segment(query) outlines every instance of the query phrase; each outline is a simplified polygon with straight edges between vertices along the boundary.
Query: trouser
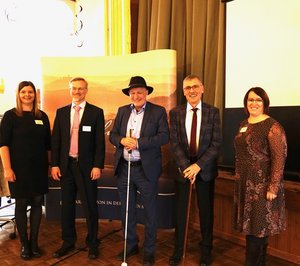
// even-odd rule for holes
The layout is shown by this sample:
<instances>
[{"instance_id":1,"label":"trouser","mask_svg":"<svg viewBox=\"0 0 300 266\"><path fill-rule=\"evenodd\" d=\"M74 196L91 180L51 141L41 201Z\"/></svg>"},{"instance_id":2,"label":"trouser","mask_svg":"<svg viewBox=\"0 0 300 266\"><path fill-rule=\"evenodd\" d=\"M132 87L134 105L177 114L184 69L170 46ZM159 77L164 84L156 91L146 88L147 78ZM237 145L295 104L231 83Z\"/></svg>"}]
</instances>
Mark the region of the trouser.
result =
<instances>
[{"instance_id":1,"label":"trouser","mask_svg":"<svg viewBox=\"0 0 300 266\"><path fill-rule=\"evenodd\" d=\"M158 184L158 179L149 181L146 177L141 165L137 166L131 166L130 171L129 201L128 212L127 242L128 250L129 250L138 244L138 237L136 231L137 218L136 215L136 203L137 191L140 191L141 202L144 208L145 226L144 254L154 254L156 248L157 226L157 206ZM121 215L124 229L126 214L127 187L128 169L128 165L126 162L122 162L119 169L118 180L118 191L121 203Z\"/></svg>"},{"instance_id":2,"label":"trouser","mask_svg":"<svg viewBox=\"0 0 300 266\"><path fill-rule=\"evenodd\" d=\"M214 180L205 182L198 176L195 183L197 195L197 199L199 211L200 226L200 230L202 238L201 245L202 253L208 253L212 250L213 242L213 225L214 217L213 213L214 209ZM184 182L176 181L176 215L175 238L175 252L178 256L182 256L184 240L185 232L186 221L188 201L188 197L190 184L188 181Z\"/></svg>"},{"instance_id":3,"label":"trouser","mask_svg":"<svg viewBox=\"0 0 300 266\"><path fill-rule=\"evenodd\" d=\"M75 223L76 215L76 201L77 191L79 196L86 220L88 231L86 238L86 242L89 247L98 247L99 243L98 236L98 218L97 195L97 180L91 180L89 175L84 175L80 168L76 159L69 158L69 162L67 172L61 178L61 189L62 202L61 217L63 245L68 246L75 245L77 238Z\"/></svg>"}]
</instances>

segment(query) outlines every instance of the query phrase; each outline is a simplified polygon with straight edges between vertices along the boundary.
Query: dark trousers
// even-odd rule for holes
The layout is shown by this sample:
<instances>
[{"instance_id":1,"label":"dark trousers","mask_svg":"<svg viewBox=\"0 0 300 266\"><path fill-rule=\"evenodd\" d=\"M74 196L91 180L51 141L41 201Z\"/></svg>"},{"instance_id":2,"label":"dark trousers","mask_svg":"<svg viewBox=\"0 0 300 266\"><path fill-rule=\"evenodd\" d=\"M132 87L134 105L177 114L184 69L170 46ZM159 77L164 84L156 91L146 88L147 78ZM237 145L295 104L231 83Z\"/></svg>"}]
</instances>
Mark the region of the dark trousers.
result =
<instances>
[{"instance_id":1,"label":"dark trousers","mask_svg":"<svg viewBox=\"0 0 300 266\"><path fill-rule=\"evenodd\" d=\"M201 247L203 252L210 252L212 248L213 244L213 232L214 210L214 180L207 182L202 181L198 175L195 185L196 189L199 212L200 226L200 231L202 236ZM183 250L185 231L188 201L189 190L190 184L188 181L184 182L176 181L176 215L175 238L175 252L178 256L182 256Z\"/></svg>"},{"instance_id":2,"label":"dark trousers","mask_svg":"<svg viewBox=\"0 0 300 266\"><path fill-rule=\"evenodd\" d=\"M137 221L136 214L136 204L137 190L140 194L145 218L145 231L144 250L145 254L154 254L156 241L157 229L157 202L158 184L158 180L150 181L145 176L142 166L130 166L130 185L129 194L128 217L127 240L127 250L131 249L138 244L138 237L136 231L136 225ZM128 171L128 164L124 162L119 164L118 187L118 191L121 202L121 215L123 226L123 232L124 232L126 212L127 189Z\"/></svg>"},{"instance_id":3,"label":"dark trousers","mask_svg":"<svg viewBox=\"0 0 300 266\"><path fill-rule=\"evenodd\" d=\"M97 181L91 181L89 174L84 174L79 167L76 160L70 158L66 174L61 177L61 187L62 207L61 220L63 245L70 246L75 244L77 237L75 224L76 214L76 201L77 191L79 196L86 220L88 231L86 238L86 242L89 247L96 247L99 245L98 236L98 219L97 196Z\"/></svg>"}]
</instances>

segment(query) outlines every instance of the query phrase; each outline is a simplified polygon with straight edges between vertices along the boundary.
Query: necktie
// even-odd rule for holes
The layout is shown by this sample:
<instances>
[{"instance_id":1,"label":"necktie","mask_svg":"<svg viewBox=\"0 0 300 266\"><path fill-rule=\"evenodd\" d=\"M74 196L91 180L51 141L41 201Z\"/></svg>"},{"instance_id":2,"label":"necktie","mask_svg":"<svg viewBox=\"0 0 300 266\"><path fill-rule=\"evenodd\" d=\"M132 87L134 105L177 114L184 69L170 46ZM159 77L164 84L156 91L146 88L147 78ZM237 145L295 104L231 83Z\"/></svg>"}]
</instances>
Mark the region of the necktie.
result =
<instances>
[{"instance_id":1,"label":"necktie","mask_svg":"<svg viewBox=\"0 0 300 266\"><path fill-rule=\"evenodd\" d=\"M196 157L197 155L197 143L196 139L197 121L197 112L198 108L193 108L192 111L193 111L192 122L191 128L190 143L190 156L192 157Z\"/></svg>"},{"instance_id":2,"label":"necktie","mask_svg":"<svg viewBox=\"0 0 300 266\"><path fill-rule=\"evenodd\" d=\"M71 132L70 150L69 154L72 156L77 156L78 154L78 141L79 123L79 112L81 108L80 106L74 106L75 111L74 113L73 124Z\"/></svg>"}]
</instances>

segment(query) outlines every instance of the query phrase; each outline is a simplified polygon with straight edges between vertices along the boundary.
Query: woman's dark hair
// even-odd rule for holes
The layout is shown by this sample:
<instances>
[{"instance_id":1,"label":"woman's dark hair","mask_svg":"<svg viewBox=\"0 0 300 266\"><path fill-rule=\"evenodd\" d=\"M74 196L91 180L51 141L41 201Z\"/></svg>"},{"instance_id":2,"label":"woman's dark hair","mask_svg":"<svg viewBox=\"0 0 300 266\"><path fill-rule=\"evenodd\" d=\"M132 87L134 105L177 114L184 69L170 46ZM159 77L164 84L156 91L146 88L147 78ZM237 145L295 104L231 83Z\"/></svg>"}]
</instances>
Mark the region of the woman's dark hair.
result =
<instances>
[{"instance_id":1,"label":"woman's dark hair","mask_svg":"<svg viewBox=\"0 0 300 266\"><path fill-rule=\"evenodd\" d=\"M17 116L22 116L23 114L23 110L21 101L19 96L20 92L24 87L29 86L33 88L34 94L35 95L33 103L33 107L32 111L35 117L41 117L41 113L38 107L38 103L36 89L34 84L30 81L23 81L19 83L16 95L16 108L15 108Z\"/></svg>"},{"instance_id":2,"label":"woman's dark hair","mask_svg":"<svg viewBox=\"0 0 300 266\"><path fill-rule=\"evenodd\" d=\"M268 114L269 113L269 109L270 101L268 96L265 90L260 87L253 87L248 90L244 97L244 102L243 100L244 105L244 109L247 115L249 115L249 110L248 112L247 104L248 96L251 91L258 95L263 101L263 112L264 114Z\"/></svg>"}]
</instances>

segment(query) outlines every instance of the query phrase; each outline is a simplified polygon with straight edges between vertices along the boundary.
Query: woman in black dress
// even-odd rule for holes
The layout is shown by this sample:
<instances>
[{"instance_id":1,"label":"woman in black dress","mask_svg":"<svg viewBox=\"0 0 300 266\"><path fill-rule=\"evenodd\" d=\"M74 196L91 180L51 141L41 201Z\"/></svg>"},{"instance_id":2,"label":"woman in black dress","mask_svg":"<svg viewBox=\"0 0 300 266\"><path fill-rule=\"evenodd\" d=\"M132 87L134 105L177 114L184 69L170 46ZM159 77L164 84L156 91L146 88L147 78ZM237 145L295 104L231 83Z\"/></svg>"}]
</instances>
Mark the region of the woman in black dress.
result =
<instances>
[{"instance_id":1,"label":"woman in black dress","mask_svg":"<svg viewBox=\"0 0 300 266\"><path fill-rule=\"evenodd\" d=\"M266 265L265 257L268 241L268 237L277 234L286 229L285 200L283 178L283 173L287 152L287 145L285 132L281 125L274 119L268 115L269 105L269 98L265 91L259 87L254 87L247 92L244 98L244 105L248 118L241 122L239 130L234 141L236 153L236 177L234 200L234 228L238 231L246 235L246 261L245 265L249 266L262 265Z\"/></svg>"},{"instance_id":2,"label":"woman in black dress","mask_svg":"<svg viewBox=\"0 0 300 266\"><path fill-rule=\"evenodd\" d=\"M15 199L15 220L21 244L21 251L20 255L22 259L27 260L32 256L37 257L41 257L41 251L38 246L38 236L42 213L42 207L44 194L48 192L48 169L50 154L50 126L48 116L42 111L38 109L37 96L36 90L34 84L29 81L22 81L18 87L16 98L16 108L6 111L2 119L0 127L0 149L4 173L4 177L8 180L11 197ZM27 207L31 205L30 214L30 232L27 234Z\"/></svg>"}]
</instances>

